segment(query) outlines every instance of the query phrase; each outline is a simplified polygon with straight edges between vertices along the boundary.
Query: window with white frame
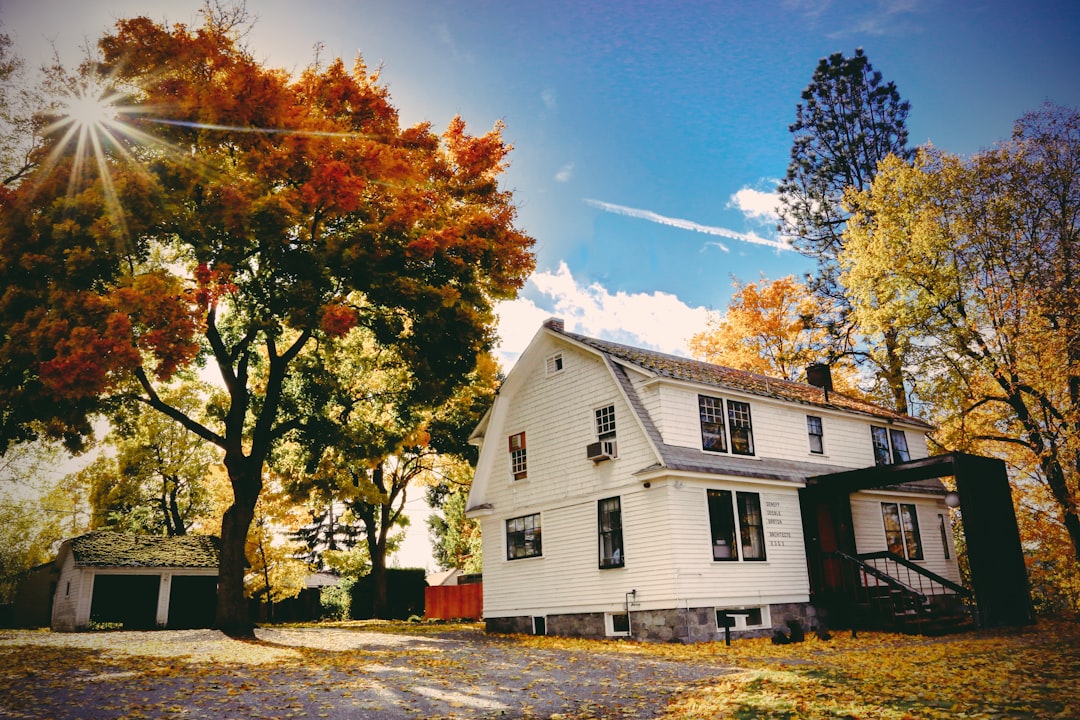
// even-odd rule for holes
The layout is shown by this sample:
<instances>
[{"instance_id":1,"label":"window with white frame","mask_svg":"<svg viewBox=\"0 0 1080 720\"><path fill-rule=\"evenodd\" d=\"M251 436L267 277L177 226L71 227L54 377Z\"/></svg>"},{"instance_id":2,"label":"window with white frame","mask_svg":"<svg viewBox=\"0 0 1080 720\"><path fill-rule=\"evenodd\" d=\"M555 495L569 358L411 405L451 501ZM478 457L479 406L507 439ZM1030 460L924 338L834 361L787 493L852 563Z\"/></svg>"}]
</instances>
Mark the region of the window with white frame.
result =
<instances>
[{"instance_id":1,"label":"window with white frame","mask_svg":"<svg viewBox=\"0 0 1080 720\"><path fill-rule=\"evenodd\" d=\"M510 456L511 474L514 480L524 480L527 476L526 436L524 431L519 433L509 436L509 450Z\"/></svg>"},{"instance_id":2,"label":"window with white frame","mask_svg":"<svg viewBox=\"0 0 1080 720\"><path fill-rule=\"evenodd\" d=\"M916 505L912 503L882 502L881 506L887 547L888 551L911 560L923 560L923 553Z\"/></svg>"},{"instance_id":3,"label":"window with white frame","mask_svg":"<svg viewBox=\"0 0 1080 720\"><path fill-rule=\"evenodd\" d=\"M542 556L541 529L541 518L539 513L528 515L506 520L506 536L507 558L509 560Z\"/></svg>"},{"instance_id":4,"label":"window with white frame","mask_svg":"<svg viewBox=\"0 0 1080 720\"><path fill-rule=\"evenodd\" d=\"M726 627L731 629L742 630L765 627L769 618L767 610L760 607L751 607L747 608L715 608L717 629L722 630Z\"/></svg>"},{"instance_id":5,"label":"window with white frame","mask_svg":"<svg viewBox=\"0 0 1080 720\"><path fill-rule=\"evenodd\" d=\"M615 411L614 404L598 408L594 412L597 438L601 440L607 440L614 439L616 434Z\"/></svg>"},{"instance_id":6,"label":"window with white frame","mask_svg":"<svg viewBox=\"0 0 1080 720\"><path fill-rule=\"evenodd\" d=\"M823 433L823 422L820 416L807 415L806 418L809 447L811 453L816 454L824 454Z\"/></svg>"},{"instance_id":7,"label":"window with white frame","mask_svg":"<svg viewBox=\"0 0 1080 720\"><path fill-rule=\"evenodd\" d=\"M871 426L871 432L875 461L875 465L885 465L899 463L910 460L910 455L904 431L891 428L876 426Z\"/></svg>"},{"instance_id":8,"label":"window with white frame","mask_svg":"<svg viewBox=\"0 0 1080 720\"><path fill-rule=\"evenodd\" d=\"M722 399L703 395L699 395L699 411L701 430L702 446L705 451L722 452L727 452L726 431L723 403Z\"/></svg>"},{"instance_id":9,"label":"window with white frame","mask_svg":"<svg viewBox=\"0 0 1080 720\"><path fill-rule=\"evenodd\" d=\"M714 561L764 561L766 556L760 497L758 493L708 489L707 494L713 557Z\"/></svg>"},{"instance_id":10,"label":"window with white frame","mask_svg":"<svg viewBox=\"0 0 1080 720\"><path fill-rule=\"evenodd\" d=\"M699 416L703 450L714 452L728 452L729 446L731 454L754 455L754 443L750 407L749 403L702 395L699 395Z\"/></svg>"},{"instance_id":11,"label":"window with white frame","mask_svg":"<svg viewBox=\"0 0 1080 720\"><path fill-rule=\"evenodd\" d=\"M606 613L605 617L606 635L611 636L626 636L630 635L631 630L629 612L618 612Z\"/></svg>"}]
</instances>

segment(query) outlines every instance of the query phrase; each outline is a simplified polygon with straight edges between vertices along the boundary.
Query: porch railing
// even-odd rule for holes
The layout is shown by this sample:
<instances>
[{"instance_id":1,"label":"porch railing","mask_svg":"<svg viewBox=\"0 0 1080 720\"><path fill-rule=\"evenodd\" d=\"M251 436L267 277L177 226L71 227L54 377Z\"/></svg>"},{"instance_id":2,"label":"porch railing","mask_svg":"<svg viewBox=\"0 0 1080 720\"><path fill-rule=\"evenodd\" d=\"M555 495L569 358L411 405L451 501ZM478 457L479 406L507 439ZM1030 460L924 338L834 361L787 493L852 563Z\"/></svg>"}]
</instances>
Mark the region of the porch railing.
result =
<instances>
[{"instance_id":1,"label":"porch railing","mask_svg":"<svg viewBox=\"0 0 1080 720\"><path fill-rule=\"evenodd\" d=\"M967 613L961 610L958 617L956 609L966 599L972 597L972 592L958 584L903 558L887 552L852 555L837 551L827 555L836 563L842 594L847 596L852 625L885 625L906 631L925 632L930 628L948 624L957 624L967 620Z\"/></svg>"},{"instance_id":2,"label":"porch railing","mask_svg":"<svg viewBox=\"0 0 1080 720\"><path fill-rule=\"evenodd\" d=\"M899 581L921 595L956 595L963 598L969 598L973 595L970 590L903 557L887 551L856 555L855 559L882 571L886 575Z\"/></svg>"}]
</instances>

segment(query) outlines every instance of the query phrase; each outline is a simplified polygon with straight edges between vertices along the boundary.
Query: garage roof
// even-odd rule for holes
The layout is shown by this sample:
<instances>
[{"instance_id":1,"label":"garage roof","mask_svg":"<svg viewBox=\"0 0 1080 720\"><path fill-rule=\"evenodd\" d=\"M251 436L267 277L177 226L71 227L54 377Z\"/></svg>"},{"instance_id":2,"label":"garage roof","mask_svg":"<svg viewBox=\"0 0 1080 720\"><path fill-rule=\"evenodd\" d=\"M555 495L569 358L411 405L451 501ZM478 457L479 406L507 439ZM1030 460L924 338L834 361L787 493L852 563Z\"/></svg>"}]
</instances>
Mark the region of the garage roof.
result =
<instances>
[{"instance_id":1,"label":"garage roof","mask_svg":"<svg viewBox=\"0 0 1080 720\"><path fill-rule=\"evenodd\" d=\"M169 537L161 536L137 535L110 531L97 531L69 540L76 565L104 567L159 567L218 568L220 549L220 539L214 536L194 535Z\"/></svg>"}]
</instances>

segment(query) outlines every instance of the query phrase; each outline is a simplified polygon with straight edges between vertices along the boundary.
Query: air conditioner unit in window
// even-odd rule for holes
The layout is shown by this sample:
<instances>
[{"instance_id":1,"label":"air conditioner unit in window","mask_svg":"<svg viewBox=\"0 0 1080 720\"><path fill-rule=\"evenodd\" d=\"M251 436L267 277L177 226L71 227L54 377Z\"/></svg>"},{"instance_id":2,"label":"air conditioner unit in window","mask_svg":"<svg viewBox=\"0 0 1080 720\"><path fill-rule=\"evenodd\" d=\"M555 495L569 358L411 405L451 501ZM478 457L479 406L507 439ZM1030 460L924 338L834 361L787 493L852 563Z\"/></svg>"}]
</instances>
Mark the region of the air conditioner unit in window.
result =
<instances>
[{"instance_id":1,"label":"air conditioner unit in window","mask_svg":"<svg viewBox=\"0 0 1080 720\"><path fill-rule=\"evenodd\" d=\"M613 440L604 440L587 445L587 458L596 463L612 459L616 457L616 442Z\"/></svg>"}]
</instances>

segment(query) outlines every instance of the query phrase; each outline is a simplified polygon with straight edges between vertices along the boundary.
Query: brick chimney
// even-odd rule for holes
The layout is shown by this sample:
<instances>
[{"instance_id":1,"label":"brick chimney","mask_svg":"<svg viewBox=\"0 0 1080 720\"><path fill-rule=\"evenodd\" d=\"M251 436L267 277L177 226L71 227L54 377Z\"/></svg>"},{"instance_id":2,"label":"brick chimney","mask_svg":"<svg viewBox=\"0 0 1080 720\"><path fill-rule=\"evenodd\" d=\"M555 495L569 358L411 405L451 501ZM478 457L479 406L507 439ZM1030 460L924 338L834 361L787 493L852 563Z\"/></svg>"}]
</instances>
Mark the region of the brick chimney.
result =
<instances>
[{"instance_id":1,"label":"brick chimney","mask_svg":"<svg viewBox=\"0 0 1080 720\"><path fill-rule=\"evenodd\" d=\"M543 326L558 332L564 332L564 320L561 318L554 318L554 317L546 320L543 324Z\"/></svg>"}]
</instances>

